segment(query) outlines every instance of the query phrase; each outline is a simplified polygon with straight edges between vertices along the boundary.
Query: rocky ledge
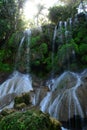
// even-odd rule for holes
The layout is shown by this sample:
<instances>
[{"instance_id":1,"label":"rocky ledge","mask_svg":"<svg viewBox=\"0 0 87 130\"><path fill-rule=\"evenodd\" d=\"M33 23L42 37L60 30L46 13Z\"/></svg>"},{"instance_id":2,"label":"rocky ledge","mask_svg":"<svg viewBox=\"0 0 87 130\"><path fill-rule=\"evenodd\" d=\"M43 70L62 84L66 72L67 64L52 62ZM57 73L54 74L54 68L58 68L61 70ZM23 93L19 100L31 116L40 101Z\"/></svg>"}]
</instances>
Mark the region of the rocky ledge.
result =
<instances>
[{"instance_id":1,"label":"rocky ledge","mask_svg":"<svg viewBox=\"0 0 87 130\"><path fill-rule=\"evenodd\" d=\"M56 119L52 118L47 114L43 113L40 111L34 108L33 109L25 111L19 111L12 109L6 109L1 112L0 117L0 130L61 130L61 126L60 121L59 123Z\"/></svg>"}]
</instances>

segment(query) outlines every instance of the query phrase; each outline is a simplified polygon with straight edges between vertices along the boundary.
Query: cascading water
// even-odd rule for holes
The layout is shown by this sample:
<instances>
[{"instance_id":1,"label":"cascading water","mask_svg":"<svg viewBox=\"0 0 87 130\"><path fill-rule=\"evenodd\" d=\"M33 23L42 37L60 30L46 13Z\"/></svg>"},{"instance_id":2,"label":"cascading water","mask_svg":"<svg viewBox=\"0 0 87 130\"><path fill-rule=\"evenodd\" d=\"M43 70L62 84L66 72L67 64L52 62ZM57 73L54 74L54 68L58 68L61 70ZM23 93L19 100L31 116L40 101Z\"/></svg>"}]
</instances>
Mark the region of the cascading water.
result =
<instances>
[{"instance_id":1,"label":"cascading water","mask_svg":"<svg viewBox=\"0 0 87 130\"><path fill-rule=\"evenodd\" d=\"M69 26L67 25L68 23L66 20L64 23L65 36L65 40L66 48L65 54L66 60L67 65L66 63L66 69L70 70L68 69L70 68L70 64L69 61L70 63L69 56L69 51L67 47L67 44L69 44L69 32L67 28Z\"/></svg>"},{"instance_id":2,"label":"cascading water","mask_svg":"<svg viewBox=\"0 0 87 130\"><path fill-rule=\"evenodd\" d=\"M32 87L31 83L31 79L29 75L27 74L23 74L16 71L10 76L10 78L9 79L4 82L4 83L0 85L0 109L1 109L10 104L11 102L12 104L12 102L15 97L16 96L21 94L22 93L31 91L29 90L33 90Z\"/></svg>"},{"instance_id":3,"label":"cascading water","mask_svg":"<svg viewBox=\"0 0 87 130\"><path fill-rule=\"evenodd\" d=\"M72 31L72 18L69 18L69 19L70 31Z\"/></svg>"},{"instance_id":4,"label":"cascading water","mask_svg":"<svg viewBox=\"0 0 87 130\"><path fill-rule=\"evenodd\" d=\"M52 47L52 78L54 75L54 59L55 47L55 41L57 34L57 26L55 26L53 38Z\"/></svg>"},{"instance_id":5,"label":"cascading water","mask_svg":"<svg viewBox=\"0 0 87 130\"><path fill-rule=\"evenodd\" d=\"M30 30L26 30L24 33L24 35L22 39L21 40L18 50L17 57L16 61L15 70L12 75L10 75L9 79L4 82L4 83L0 85L0 110L1 110L5 107L7 107L7 105L10 105L10 107L13 107L13 103L14 105L13 101L16 95L20 95L21 93L28 92L31 90L33 90L32 85L31 77L30 76L28 72L29 72L29 48L30 40L31 32ZM23 74L17 71L21 69L20 63L22 59L21 57L23 57L23 52L22 54L23 49L23 45L24 45L25 38L29 40L26 41L26 45L27 43L25 50L26 48L25 57L26 55L25 60L26 60L25 65L25 69L27 74Z\"/></svg>"},{"instance_id":6,"label":"cascading water","mask_svg":"<svg viewBox=\"0 0 87 130\"><path fill-rule=\"evenodd\" d=\"M26 53L25 58L26 56L26 63L25 61L26 67L26 72L29 73L30 69L29 65L30 59L29 60L30 56L29 58L30 54L30 41L31 33L31 29L30 31L29 29L25 31L25 35L27 39L26 49Z\"/></svg>"},{"instance_id":7,"label":"cascading water","mask_svg":"<svg viewBox=\"0 0 87 130\"><path fill-rule=\"evenodd\" d=\"M85 1L81 1L77 9L78 10L78 14L81 13L87 13L87 2Z\"/></svg>"},{"instance_id":8,"label":"cascading water","mask_svg":"<svg viewBox=\"0 0 87 130\"><path fill-rule=\"evenodd\" d=\"M24 34L19 45L17 56L15 66L15 70L24 71L27 73L29 73L29 58L30 48L29 50L30 42L31 32L28 28L28 30L26 30L25 29Z\"/></svg>"},{"instance_id":9,"label":"cascading water","mask_svg":"<svg viewBox=\"0 0 87 130\"><path fill-rule=\"evenodd\" d=\"M83 88L83 80L87 80L87 71L85 71L81 74L79 74L68 71L69 72L64 72L62 75L57 78L56 78L49 80L46 85L48 86L49 90L47 93L47 94L41 102L40 105L41 110L44 112L48 112L50 115L59 120L70 130L87 130L87 129L84 128L84 120L87 116L87 100L86 102L87 96L87 92L84 91L87 87ZM29 49L31 32L30 30L26 30L21 40L18 51L16 61L15 70L8 80L7 80L2 84L0 86L0 110L8 106L9 107L13 107L14 103L13 101L16 95L33 90L31 78L29 74L29 69L30 71L29 64L30 60L29 59L30 47ZM72 32L71 34L72 28L72 18L70 18L68 23L68 21L63 22L61 21L60 21L58 26L55 27L53 39L52 50L53 51L52 56L52 67L53 65L52 75L54 75L54 60L55 46L55 42L57 35L61 47L64 43L65 44L69 43L69 38L72 38ZM35 94L34 91L31 97L32 97L32 103L34 106L39 104L38 102L40 97L41 91L42 88L36 88ZM72 49L72 53L75 58L75 51L76 50ZM78 20L76 15L75 24L78 23ZM28 74L23 74L19 72L25 72ZM66 49L67 53L66 55L68 58L68 52ZM62 127L62 130L68 130L66 129ZM85 78L83 78L85 74L86 76ZM69 69L69 64L68 67ZM85 97L83 96L86 95ZM68 29L69 27L69 31Z\"/></svg>"},{"instance_id":10,"label":"cascading water","mask_svg":"<svg viewBox=\"0 0 87 130\"><path fill-rule=\"evenodd\" d=\"M37 106L39 101L41 89L39 88L37 89L36 90L34 94L33 93L31 97L32 105L36 106L36 104Z\"/></svg>"},{"instance_id":11,"label":"cascading water","mask_svg":"<svg viewBox=\"0 0 87 130\"><path fill-rule=\"evenodd\" d=\"M70 130L87 130L87 100L86 102L87 96L87 84L86 82L84 86L83 76L84 78L83 73L80 74L68 71L69 72L64 72L60 77L53 79L49 80L47 83L47 85L49 89L50 90L41 102L40 105L41 110L48 113L55 118L59 120L63 123L64 127L68 128ZM71 50L66 50L65 58L69 60L65 61L67 62L66 70L68 69L69 71L70 67L69 64L70 57L68 56L71 56L71 62L76 61L75 50L74 46L69 46L71 44L72 45L71 41L72 37L72 25L78 24L78 19L77 14L75 18L72 22L72 18L69 19L69 21L65 21L65 22L60 21L58 27L57 25L57 29L55 26L54 36L53 40L56 40L57 36L58 38L58 43L60 46L61 48L61 37L64 38L65 42L64 40L63 44L68 45L67 47L71 48L69 49ZM61 29L62 31L62 28L64 29L64 33L62 33ZM87 83L87 75L85 78L85 79ZM83 72L87 74L87 70L86 72ZM55 41L54 42L55 44Z\"/></svg>"},{"instance_id":12,"label":"cascading water","mask_svg":"<svg viewBox=\"0 0 87 130\"><path fill-rule=\"evenodd\" d=\"M53 47L52 52L52 54L58 55L58 60L60 60L59 63L60 61L59 65L62 66L60 67L65 69L63 70L69 70L71 69L71 65L76 61L75 48L74 44L73 46L72 33L73 22L72 18L70 18L66 21L60 21L58 25L55 27L54 31L53 44L52 49ZM54 56L52 56L52 59L53 63L52 61L53 71L55 67L55 65L53 64L54 60Z\"/></svg>"},{"instance_id":13,"label":"cascading water","mask_svg":"<svg viewBox=\"0 0 87 130\"><path fill-rule=\"evenodd\" d=\"M64 24L65 34L65 38L67 44L68 36L68 32L67 25L67 21L65 21Z\"/></svg>"},{"instance_id":14,"label":"cascading water","mask_svg":"<svg viewBox=\"0 0 87 130\"><path fill-rule=\"evenodd\" d=\"M64 123L65 122L69 122L67 123L66 123L68 128L71 130L83 130L84 125L84 121L83 121L86 116L86 112L83 111L83 107L84 108L82 104L81 105L82 100L80 96L83 96L79 94L81 93L79 92L83 83L81 79L82 79L82 76L79 74L78 74L71 72L67 71L69 72L64 72L60 77L56 78L52 87L52 89L50 89L50 92L48 92L46 97L41 101L40 105L41 109L43 112L47 112L52 116L61 121ZM73 123L74 121L74 125ZM80 125L79 123L80 121ZM84 93L83 94L84 96ZM75 128L72 128L73 127Z\"/></svg>"},{"instance_id":15,"label":"cascading water","mask_svg":"<svg viewBox=\"0 0 87 130\"><path fill-rule=\"evenodd\" d=\"M72 39L72 27L73 23L72 18L69 18L69 38Z\"/></svg>"},{"instance_id":16,"label":"cascading water","mask_svg":"<svg viewBox=\"0 0 87 130\"><path fill-rule=\"evenodd\" d=\"M17 67L17 66L21 56L21 52L20 54L21 50L21 48L25 38L25 36L23 36L23 38L21 40L18 50L17 58L16 59L15 68L14 68L16 71Z\"/></svg>"},{"instance_id":17,"label":"cascading water","mask_svg":"<svg viewBox=\"0 0 87 130\"><path fill-rule=\"evenodd\" d=\"M58 29L59 35L59 37L58 35L60 43L63 43L63 35L62 31L63 27L63 22L61 21L60 20Z\"/></svg>"}]
</instances>

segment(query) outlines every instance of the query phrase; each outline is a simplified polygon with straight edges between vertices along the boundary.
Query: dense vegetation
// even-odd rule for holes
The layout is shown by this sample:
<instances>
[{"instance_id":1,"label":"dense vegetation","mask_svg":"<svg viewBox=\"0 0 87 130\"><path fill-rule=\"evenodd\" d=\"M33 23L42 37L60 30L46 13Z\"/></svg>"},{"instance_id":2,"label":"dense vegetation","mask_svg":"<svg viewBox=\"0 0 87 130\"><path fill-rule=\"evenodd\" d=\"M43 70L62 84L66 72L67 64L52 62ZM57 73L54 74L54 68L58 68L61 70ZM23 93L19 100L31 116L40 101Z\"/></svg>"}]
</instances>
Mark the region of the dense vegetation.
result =
<instances>
[{"instance_id":1,"label":"dense vegetation","mask_svg":"<svg viewBox=\"0 0 87 130\"><path fill-rule=\"evenodd\" d=\"M39 77L45 77L51 73L60 73L63 71L68 69L74 71L78 71L87 68L87 14L81 13L77 15L77 11L76 9L79 3L79 0L74 0L76 1L74 4L73 0L60 0L65 2L65 6L55 6L49 9L49 22L44 25L43 25L39 28L35 28L31 29L32 33L30 40L30 44L27 46L27 43L30 37L26 37L28 38L24 40L23 48L21 49L22 55L20 59L20 61L18 61L18 57L17 53L19 45L24 35L24 31L26 28L26 21L23 20L22 11L23 13L23 5L25 0L0 0L0 73L5 73L5 72L9 73L13 71L14 67L21 72L25 73L27 71L25 70L27 62L25 61L27 53L27 50L30 52L30 58L28 59L30 68L30 73L34 74ZM22 112L18 111L7 114L5 113L0 115L0 130L28 130L26 129L34 130L38 129L39 130L56 130L60 129L60 124L53 119L50 118L49 115L43 113L39 111L38 113L34 110L35 111L30 111ZM23 95L23 98L19 97L19 101L16 97L15 101L16 105L14 105L15 110L16 109L21 110L21 108L25 108L28 103L29 96L27 95ZM54 38L53 40L55 25L57 29L57 34L54 41ZM61 30L59 30L59 26L61 20L62 23ZM70 26L69 21L71 17L72 21ZM67 23L67 31L64 24ZM29 48L26 49L26 47L29 47ZM61 38L62 35L62 40Z\"/></svg>"},{"instance_id":2,"label":"dense vegetation","mask_svg":"<svg viewBox=\"0 0 87 130\"><path fill-rule=\"evenodd\" d=\"M76 12L77 12L76 8L77 8L79 1L79 0L75 2L66 0L63 2L68 3L64 5L66 6L56 6L49 9L49 15L48 17L50 21L50 24L46 23L46 25L42 25L41 30L37 28L38 29L32 29L32 34L30 48L30 60L31 72L35 73L41 76L45 75L43 74L48 74L53 68L56 73L65 70L63 69L67 69L67 65L70 70L77 70L77 66L79 65L78 69L82 69L87 67L87 49L86 51L87 45L87 32L86 27L87 29L87 23L86 18L84 14L78 15L78 22L74 24L73 22L72 27L72 38L68 37L67 44L64 41L61 45L58 36L56 37L55 46L55 50L54 55L52 51L53 38L53 34L55 26L60 21L67 21L71 16L74 22ZM18 1L14 0L1 0L0 3L0 72L8 72L13 71L15 60L17 56L17 50L22 37L23 37L23 29L24 31L26 25L22 17L22 10L24 2L23 0ZM63 27L62 28L62 32L63 34L66 32L65 31ZM24 62L23 64L21 60L21 66L24 66ZM61 40L65 41L64 39L64 35L63 35L63 39ZM74 55L72 55L71 51L72 53L73 51ZM54 61L52 58L53 55ZM67 57L66 55L68 55L68 59ZM18 68L18 69L22 71L22 70Z\"/></svg>"},{"instance_id":3,"label":"dense vegetation","mask_svg":"<svg viewBox=\"0 0 87 130\"><path fill-rule=\"evenodd\" d=\"M0 130L61 130L60 125L60 123L56 120L52 118L49 118L51 117L47 114L43 114L41 111L33 110L29 110L25 112L12 112L12 115L11 113L6 115L4 115L5 116L1 118L3 119L0 119L1 120L0 123ZM5 113L7 112L3 112L2 117L4 113L7 114Z\"/></svg>"},{"instance_id":4,"label":"dense vegetation","mask_svg":"<svg viewBox=\"0 0 87 130\"><path fill-rule=\"evenodd\" d=\"M60 29L57 33L57 35L54 42L52 39L53 39L53 30L55 27L54 25L46 26L43 27L42 30L43 28L42 32L39 33L34 35L34 37L32 34L31 43L31 56L32 54L31 63L31 67L34 72L34 70L36 71L37 69L37 73L39 70L39 74L45 72L46 73L51 72L52 69L54 69L54 72L58 73L60 72L68 69L74 71L78 71L83 69L87 67L87 39L86 34L87 36L87 29L86 31L87 25L87 21L86 17L84 13L81 13L76 16L74 15L72 19L71 27L70 28L69 20L68 18L67 25L67 29L68 33L67 36L67 40L65 35L66 31L64 26L63 24L61 30L63 32L60 32ZM62 33L62 41L60 41L60 37ZM54 50L52 50L52 47L54 43ZM53 60L52 58L53 55ZM77 22L76 20L77 18ZM62 23L64 24L64 22ZM43 29L44 27L45 29ZM51 32L50 30L51 28ZM42 71L43 69L43 72Z\"/></svg>"},{"instance_id":5,"label":"dense vegetation","mask_svg":"<svg viewBox=\"0 0 87 130\"><path fill-rule=\"evenodd\" d=\"M24 28L23 23L21 17L21 15L19 15L23 12L20 12L20 11L22 7L22 1L16 2L18 1L12 0L1 0L0 3L0 71L9 71L13 68L14 60L14 56L16 49L15 51L15 47L18 43L18 34L17 34L18 32L23 30L24 29L23 26Z\"/></svg>"}]
</instances>

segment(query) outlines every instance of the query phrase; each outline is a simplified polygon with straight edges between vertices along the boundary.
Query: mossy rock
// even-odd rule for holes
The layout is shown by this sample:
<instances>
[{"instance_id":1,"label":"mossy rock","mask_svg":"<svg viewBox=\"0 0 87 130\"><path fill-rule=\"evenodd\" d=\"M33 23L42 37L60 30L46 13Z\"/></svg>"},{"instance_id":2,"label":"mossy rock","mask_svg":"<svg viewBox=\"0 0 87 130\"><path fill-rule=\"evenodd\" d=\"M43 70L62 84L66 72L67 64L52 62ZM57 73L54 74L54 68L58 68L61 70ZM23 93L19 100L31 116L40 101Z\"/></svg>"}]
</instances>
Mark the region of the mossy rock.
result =
<instances>
[{"instance_id":1,"label":"mossy rock","mask_svg":"<svg viewBox=\"0 0 87 130\"><path fill-rule=\"evenodd\" d=\"M40 111L37 111L29 110L25 112L15 112L7 116L6 116L3 118L2 119L0 122L0 130L61 130L61 127L59 122L51 118L50 117L48 114L45 114Z\"/></svg>"},{"instance_id":2,"label":"mossy rock","mask_svg":"<svg viewBox=\"0 0 87 130\"><path fill-rule=\"evenodd\" d=\"M28 93L24 93L20 95L15 97L14 102L14 108L17 108L17 106L24 103L26 105L27 105L31 104L31 100L29 95L29 91ZM23 106L24 106L24 105L23 104Z\"/></svg>"},{"instance_id":3,"label":"mossy rock","mask_svg":"<svg viewBox=\"0 0 87 130\"><path fill-rule=\"evenodd\" d=\"M2 118L6 116L15 112L17 111L14 109L6 109L8 108L4 109L0 112L0 120L1 122Z\"/></svg>"},{"instance_id":4,"label":"mossy rock","mask_svg":"<svg viewBox=\"0 0 87 130\"><path fill-rule=\"evenodd\" d=\"M13 109L9 109L5 108L7 109L3 109L0 114L0 116L6 116L10 114L15 112L17 110Z\"/></svg>"},{"instance_id":5,"label":"mossy rock","mask_svg":"<svg viewBox=\"0 0 87 130\"><path fill-rule=\"evenodd\" d=\"M0 115L0 122L2 120L3 116L4 115Z\"/></svg>"},{"instance_id":6,"label":"mossy rock","mask_svg":"<svg viewBox=\"0 0 87 130\"><path fill-rule=\"evenodd\" d=\"M50 118L52 125L52 127L50 127L54 130L58 130L57 129L59 130L61 128L59 127L63 125L57 120L51 117Z\"/></svg>"},{"instance_id":7,"label":"mossy rock","mask_svg":"<svg viewBox=\"0 0 87 130\"><path fill-rule=\"evenodd\" d=\"M15 107L16 109L21 110L22 110L28 106L24 103L19 103L21 104L17 104Z\"/></svg>"}]
</instances>

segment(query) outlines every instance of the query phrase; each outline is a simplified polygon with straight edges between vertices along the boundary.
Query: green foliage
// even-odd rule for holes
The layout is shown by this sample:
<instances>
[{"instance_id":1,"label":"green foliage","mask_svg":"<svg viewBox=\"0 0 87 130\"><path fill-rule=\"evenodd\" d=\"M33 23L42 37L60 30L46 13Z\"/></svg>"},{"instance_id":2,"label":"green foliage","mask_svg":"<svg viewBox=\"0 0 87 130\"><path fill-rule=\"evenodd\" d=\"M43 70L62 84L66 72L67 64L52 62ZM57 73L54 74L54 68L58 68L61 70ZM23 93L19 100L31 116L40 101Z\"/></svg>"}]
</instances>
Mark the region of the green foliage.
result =
<instances>
[{"instance_id":1,"label":"green foliage","mask_svg":"<svg viewBox=\"0 0 87 130\"><path fill-rule=\"evenodd\" d=\"M41 43L43 42L39 40L42 40L38 38L40 37L35 37L37 38L33 38L32 42L33 41L31 44L31 64L32 62L31 67L33 66L36 67L34 66L39 67L39 72L41 67L42 69L43 64L45 67L45 71L49 71L48 67L49 69L48 65L49 67L50 61L50 57L48 57L48 47L47 43Z\"/></svg>"},{"instance_id":2,"label":"green foliage","mask_svg":"<svg viewBox=\"0 0 87 130\"><path fill-rule=\"evenodd\" d=\"M3 58L5 55L5 50L0 50L0 62L2 62Z\"/></svg>"},{"instance_id":3,"label":"green foliage","mask_svg":"<svg viewBox=\"0 0 87 130\"><path fill-rule=\"evenodd\" d=\"M78 65L78 69L82 69L80 68L84 69L82 68L87 67L87 55L86 57L87 53L87 28L86 30L87 26L87 21L85 16L82 12L81 14L78 14L77 19L78 19L78 23L74 23L72 29L72 37L70 37L68 36L66 41L65 36L65 31L66 30L62 29L64 32L62 32L63 38L62 44L60 44L61 42L58 36L56 38L56 45L58 46L56 50L57 50L58 53L57 56L58 54L57 58L56 59L56 55L54 56L56 60L56 66L58 65L59 65L59 68L62 69L66 69L67 66L70 70L71 68L75 70L76 70ZM67 25L67 29L70 29L68 26ZM67 30L69 31L71 30ZM56 54L56 52L54 53ZM56 68L58 67L56 67L54 67Z\"/></svg>"},{"instance_id":4,"label":"green foliage","mask_svg":"<svg viewBox=\"0 0 87 130\"><path fill-rule=\"evenodd\" d=\"M3 48L1 51L0 49L0 71L5 71L6 72L11 71L12 67L10 64L5 62L5 59L9 59L8 58L10 54L10 50L9 53L8 51L6 55L6 52Z\"/></svg>"},{"instance_id":5,"label":"green foliage","mask_svg":"<svg viewBox=\"0 0 87 130\"><path fill-rule=\"evenodd\" d=\"M85 56L81 56L83 57L81 59L83 63L87 64L87 55L83 55Z\"/></svg>"},{"instance_id":6,"label":"green foliage","mask_svg":"<svg viewBox=\"0 0 87 130\"><path fill-rule=\"evenodd\" d=\"M22 94L20 96L16 96L14 102L14 106L16 106L18 104L25 103L27 105L31 104L30 103L30 98L29 93L26 93Z\"/></svg>"},{"instance_id":7,"label":"green foliage","mask_svg":"<svg viewBox=\"0 0 87 130\"><path fill-rule=\"evenodd\" d=\"M86 57L87 53L87 48L86 50L87 46L87 28L86 30L87 26L87 23L85 15L82 13L78 15L78 19L79 21L77 25L76 24L74 29L73 27L73 37L74 41L78 46L77 61L78 65L79 63L79 68L80 68L84 69L82 68L87 67L86 63L87 65L87 55Z\"/></svg>"},{"instance_id":8,"label":"green foliage","mask_svg":"<svg viewBox=\"0 0 87 130\"><path fill-rule=\"evenodd\" d=\"M70 56L72 56L72 51L75 51L77 54L78 50L78 45L73 42L69 43L67 43L61 46L59 49L58 53L59 61L63 62L65 59L66 61L67 55L69 59ZM73 40L72 39L72 41L73 41Z\"/></svg>"},{"instance_id":9,"label":"green foliage","mask_svg":"<svg viewBox=\"0 0 87 130\"><path fill-rule=\"evenodd\" d=\"M43 54L46 54L48 50L47 44L46 43L42 43L39 47L39 49L42 53L43 51Z\"/></svg>"},{"instance_id":10,"label":"green foliage","mask_svg":"<svg viewBox=\"0 0 87 130\"><path fill-rule=\"evenodd\" d=\"M53 22L57 24L57 22L63 20L63 16L65 8L66 7L60 6L54 6L56 7L52 7L48 10L50 11L49 14L49 19Z\"/></svg>"},{"instance_id":11,"label":"green foliage","mask_svg":"<svg viewBox=\"0 0 87 130\"><path fill-rule=\"evenodd\" d=\"M25 112L16 112L5 117L0 121L0 130L60 130L60 126L59 122L55 120L55 122L51 122L51 121L50 117L46 114L41 113L43 112L37 111L35 112L31 111L27 111Z\"/></svg>"},{"instance_id":12,"label":"green foliage","mask_svg":"<svg viewBox=\"0 0 87 130\"><path fill-rule=\"evenodd\" d=\"M79 47L79 54L78 54L80 58L80 62L84 64L83 65L87 64L87 44L81 43Z\"/></svg>"},{"instance_id":13,"label":"green foliage","mask_svg":"<svg viewBox=\"0 0 87 130\"><path fill-rule=\"evenodd\" d=\"M17 47L18 42L19 44L18 32L23 30L24 29L23 22L21 16L20 8L21 10L23 5L24 0L19 1L13 0L1 0L0 3L0 71L11 71L13 67L15 54Z\"/></svg>"},{"instance_id":14,"label":"green foliage","mask_svg":"<svg viewBox=\"0 0 87 130\"><path fill-rule=\"evenodd\" d=\"M75 28L73 28L73 39L75 40L76 44L85 43L87 42L87 36L86 38L87 31L86 27L87 29L87 23L85 17L85 15L84 14L80 14L80 16L78 16L78 20L79 20L78 24L75 25ZM83 23L84 23L84 24L83 25Z\"/></svg>"},{"instance_id":15,"label":"green foliage","mask_svg":"<svg viewBox=\"0 0 87 130\"><path fill-rule=\"evenodd\" d=\"M31 39L31 48L33 46L40 41L40 34L39 36L33 37Z\"/></svg>"},{"instance_id":16,"label":"green foliage","mask_svg":"<svg viewBox=\"0 0 87 130\"><path fill-rule=\"evenodd\" d=\"M0 63L0 71L6 72L10 72L12 69L12 67L10 65L5 63L6 64Z\"/></svg>"},{"instance_id":17,"label":"green foliage","mask_svg":"<svg viewBox=\"0 0 87 130\"><path fill-rule=\"evenodd\" d=\"M36 74L39 70L40 75L44 73L46 74L46 73L50 72L53 66L54 66L55 70L59 70L61 68L57 67L63 65L67 64L65 62L70 59L70 62L73 57L73 49L75 52L78 63L79 64L82 66L86 66L87 62L87 36L87 22L85 18L84 14L80 14L79 16L78 14L78 25L77 23L73 24L72 31L72 39L69 38L69 36L66 44L65 41L65 32L64 28L62 28L63 40L62 38L63 42L60 46L60 41L57 37L55 43L56 44L56 48L54 54L54 63L52 63L52 49L51 45L53 36L54 26L55 25L46 25L42 26L42 30L37 29L33 29L33 33L31 39L31 43L30 47L31 51L31 63L30 61L31 66L31 70L35 72ZM11 71L13 67L15 56L17 51L18 45L22 36L21 37L18 35L19 31L20 31L24 29L23 23L20 10L21 10L23 6L24 0L19 1L13 0L1 0L0 3L0 48L1 46L0 53L0 71ZM73 4L72 0L68 1L69 0L63 0L68 2L69 3L64 6L58 6L52 7L48 10L50 10L49 14L49 18L51 21L52 22L57 24L60 21L64 21L71 17L73 18L76 13L76 8L79 2L78 0L74 3ZM22 64L23 67L22 68L24 67L24 62L23 60L23 64L22 61L18 64ZM70 63L71 65L72 66L76 66L75 65L76 60L74 63ZM61 32L59 32L60 34L58 35L61 35ZM23 57L22 56L23 59L22 60L25 58ZM24 55L24 50L23 53ZM43 73L42 71L43 69Z\"/></svg>"},{"instance_id":18,"label":"green foliage","mask_svg":"<svg viewBox=\"0 0 87 130\"><path fill-rule=\"evenodd\" d=\"M18 6L16 2L15 4L15 0L11 1L10 0L4 1L2 0L2 2L0 10L0 28L1 26L0 31L0 41L3 42L3 41L6 42L7 42L11 34L19 28L17 25L18 21L17 21L16 17L19 17L18 14L19 16L18 12L19 14L18 10ZM16 25L17 28L15 28ZM5 43L1 43L3 44Z\"/></svg>"},{"instance_id":19,"label":"green foliage","mask_svg":"<svg viewBox=\"0 0 87 130\"><path fill-rule=\"evenodd\" d=\"M49 54L47 58L45 58L44 62L46 65L46 69L49 73L51 71L52 67L52 62L51 55L53 54Z\"/></svg>"},{"instance_id":20,"label":"green foliage","mask_svg":"<svg viewBox=\"0 0 87 130\"><path fill-rule=\"evenodd\" d=\"M33 65L35 69L36 67L39 72L43 69L44 71L44 65L45 67L45 72L50 72L53 68L54 70L54 71L58 72L67 66L68 63L71 69L77 70L76 69L79 63L79 68L84 68L85 64L87 63L87 56L86 58L87 50L87 31L87 23L83 14L79 14L78 17L78 25L77 23L73 24L72 31L72 34L71 33L67 38L67 40L66 42L65 35L65 28L62 28L63 41L61 45L60 42L58 35L56 38L55 42L55 46L56 44L53 60L52 62L52 50L49 49L50 43L49 45L50 41L49 39L49 43L46 38L47 34L47 32L46 28L43 28L44 34L45 37L43 39L42 34L40 34L36 36L32 37L32 42L31 47L32 45L31 51L32 49L32 55L33 53L31 60L32 58L32 67ZM57 20L56 16L59 16L56 14L58 10L58 12L60 16L59 20L66 20L67 17L71 15L70 11L69 10L71 7L70 5L70 7L66 9L66 7L53 7L51 12L53 16ZM76 10L72 10L77 7L75 6L77 5L72 5L72 8L71 10L74 12L72 14L73 16ZM62 19L62 15L66 16L66 18L64 19ZM64 10L67 15L67 16L64 14L62 14ZM70 25L66 28L70 29ZM70 13L69 15L67 12L67 10ZM54 22L56 22L55 20ZM72 37L70 36L72 35ZM54 21L54 18L53 19Z\"/></svg>"},{"instance_id":21,"label":"green foliage","mask_svg":"<svg viewBox=\"0 0 87 130\"><path fill-rule=\"evenodd\" d=\"M48 30L48 29L47 27L44 31L45 25L42 30L42 32L38 32L37 30L37 33L35 29L35 32L32 34L30 47L31 51L31 63L30 61L31 65L31 71L32 69L34 73L38 73L36 72L39 71L38 75L40 75L40 76L45 74L49 72L50 72L50 71L52 67L51 60L51 56L52 54L50 48L49 50L50 46L50 37L47 37L47 33L49 33ZM42 70L43 68L43 72Z\"/></svg>"},{"instance_id":22,"label":"green foliage","mask_svg":"<svg viewBox=\"0 0 87 130\"><path fill-rule=\"evenodd\" d=\"M14 45L15 39L15 37L17 41L16 34L17 33L13 33L10 37L8 41L8 46L10 46Z\"/></svg>"},{"instance_id":23,"label":"green foliage","mask_svg":"<svg viewBox=\"0 0 87 130\"><path fill-rule=\"evenodd\" d=\"M16 35L15 34L15 33L9 38L8 43L9 44L5 44L1 47L0 52L0 71L9 71L7 72L11 71L12 71L12 70L14 66L13 67L14 61L14 55L16 51L17 47L16 43L14 46L15 39L14 41ZM17 39L16 37L16 41L17 43Z\"/></svg>"},{"instance_id":24,"label":"green foliage","mask_svg":"<svg viewBox=\"0 0 87 130\"><path fill-rule=\"evenodd\" d=\"M50 21L57 24L59 21L66 21L69 17L73 17L75 15L76 11L76 9L77 5L73 4L68 4L70 5L60 6L55 6L50 8L49 11L49 16L48 16Z\"/></svg>"},{"instance_id":25,"label":"green foliage","mask_svg":"<svg viewBox=\"0 0 87 130\"><path fill-rule=\"evenodd\" d=\"M77 4L81 2L80 0L60 0L60 2L62 2L66 5L73 4Z\"/></svg>"},{"instance_id":26,"label":"green foliage","mask_svg":"<svg viewBox=\"0 0 87 130\"><path fill-rule=\"evenodd\" d=\"M79 49L79 53L82 55L87 54L87 44L81 43L80 44Z\"/></svg>"}]
</instances>

